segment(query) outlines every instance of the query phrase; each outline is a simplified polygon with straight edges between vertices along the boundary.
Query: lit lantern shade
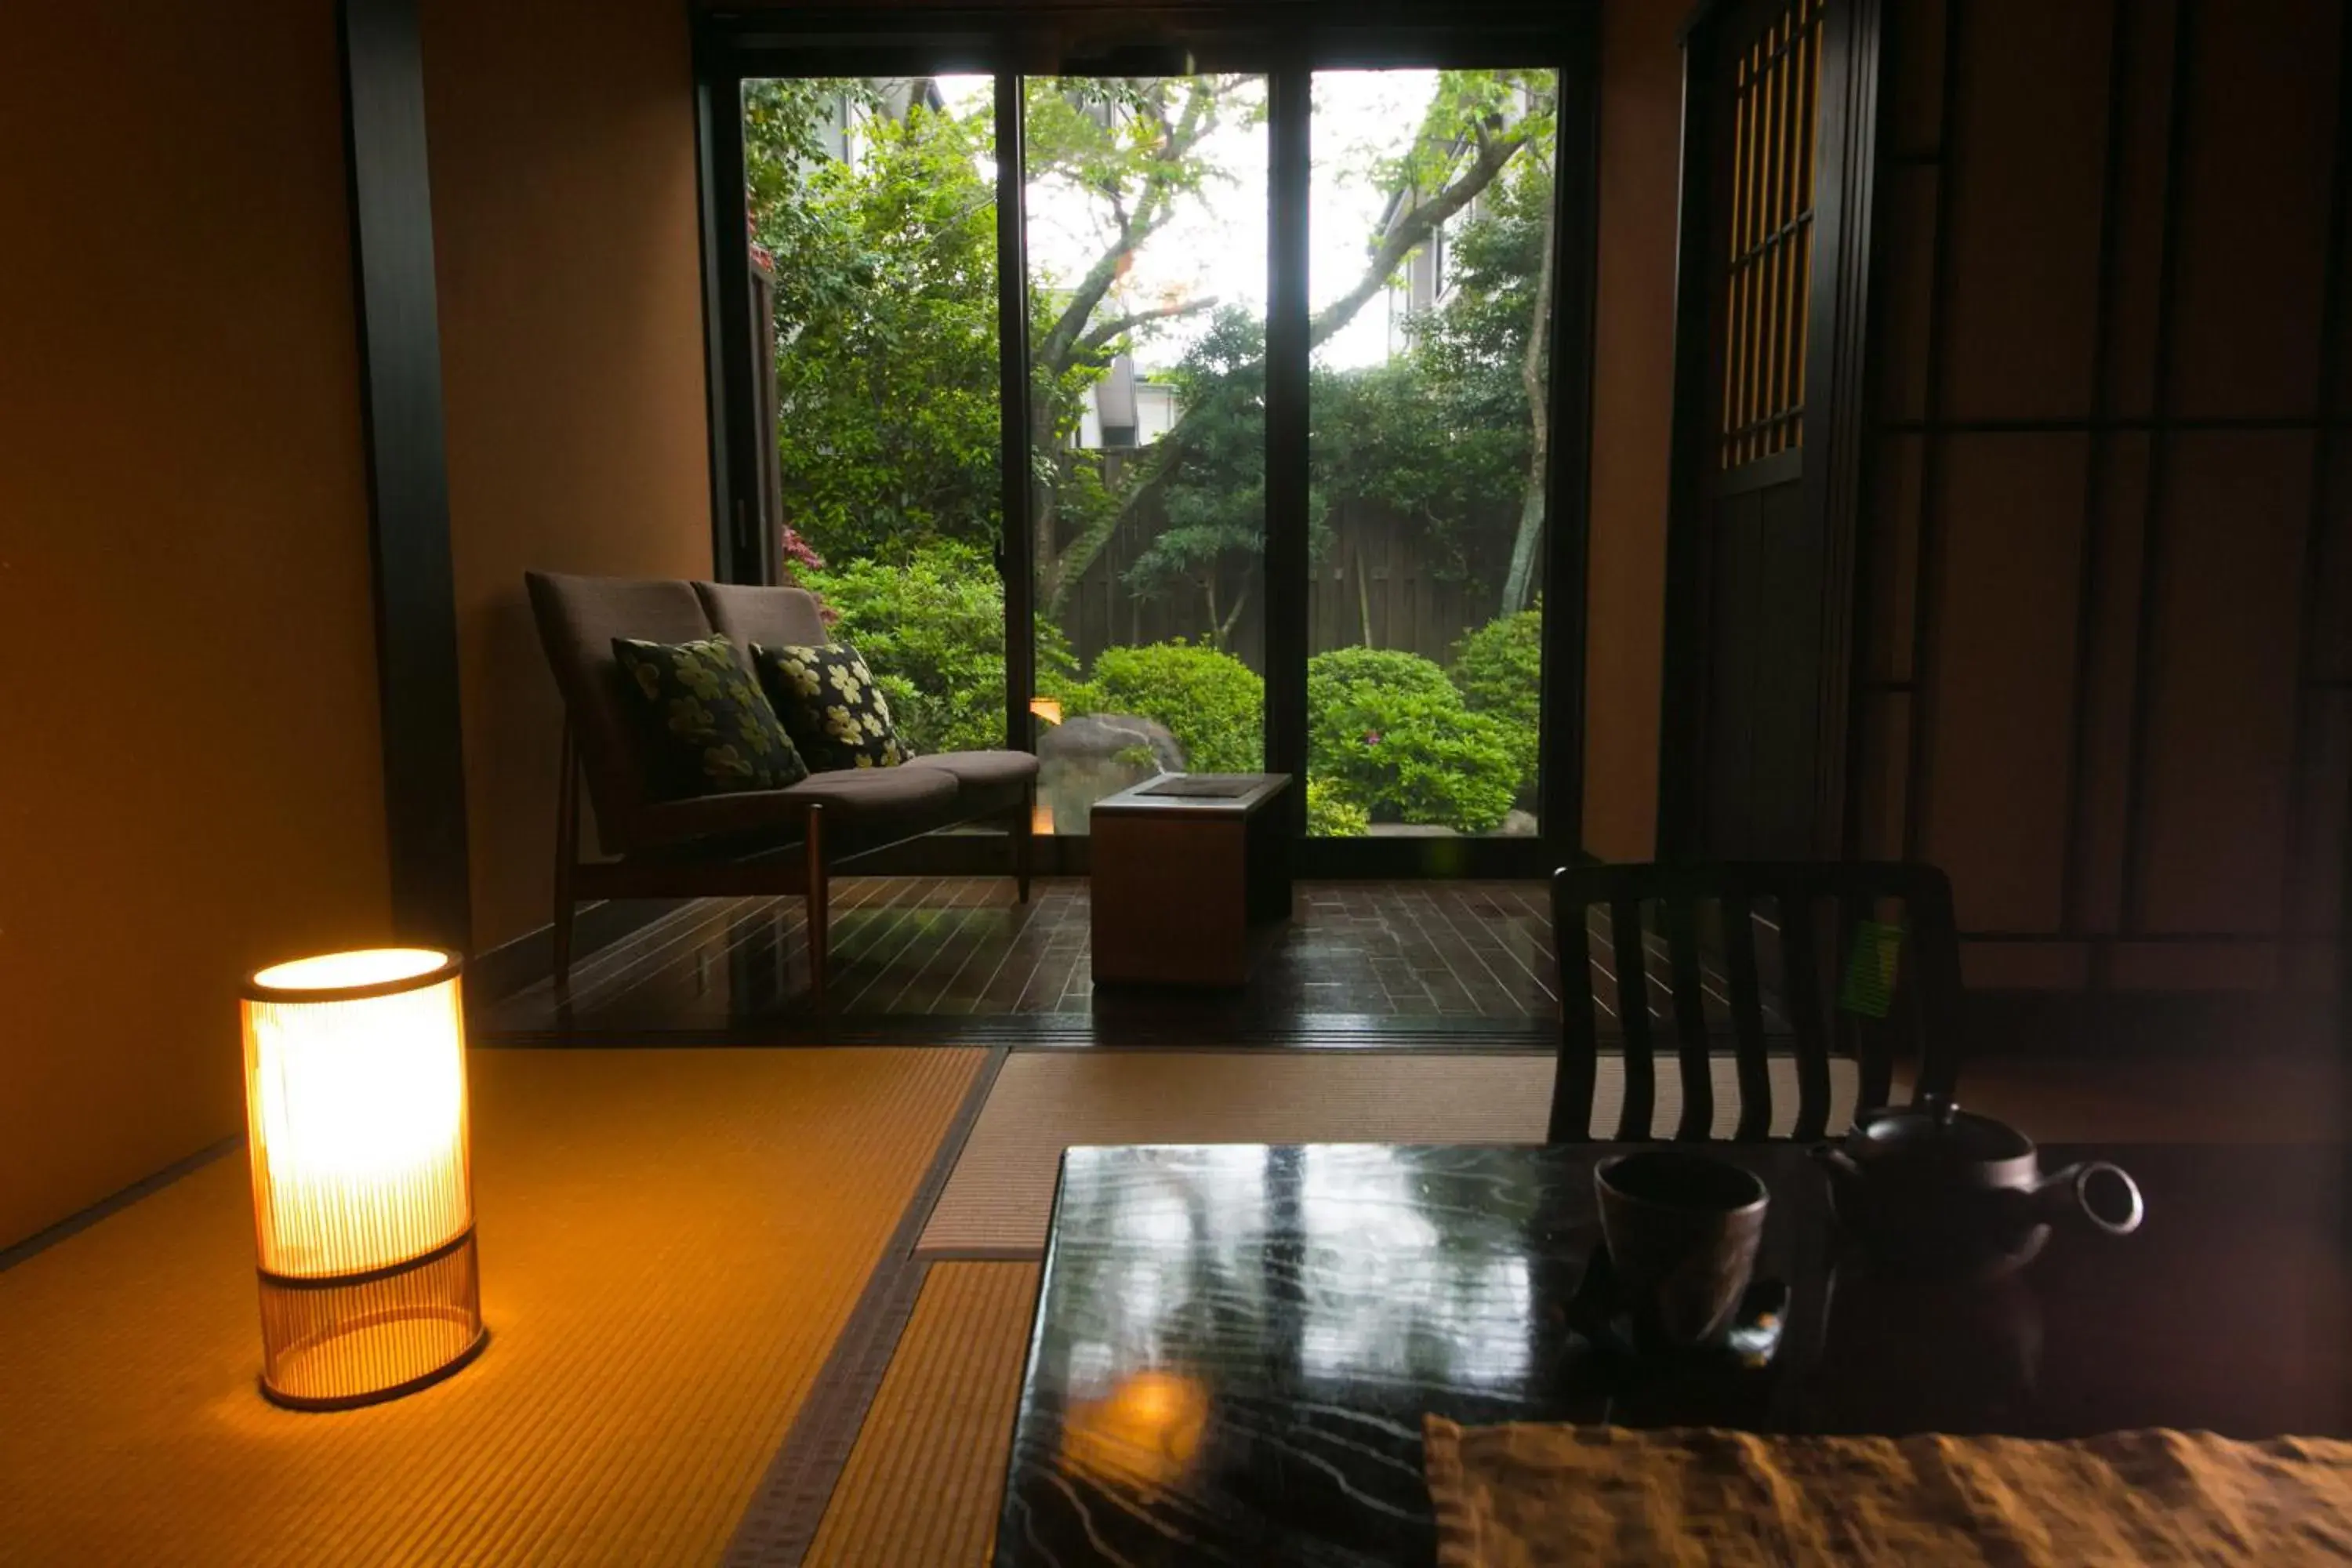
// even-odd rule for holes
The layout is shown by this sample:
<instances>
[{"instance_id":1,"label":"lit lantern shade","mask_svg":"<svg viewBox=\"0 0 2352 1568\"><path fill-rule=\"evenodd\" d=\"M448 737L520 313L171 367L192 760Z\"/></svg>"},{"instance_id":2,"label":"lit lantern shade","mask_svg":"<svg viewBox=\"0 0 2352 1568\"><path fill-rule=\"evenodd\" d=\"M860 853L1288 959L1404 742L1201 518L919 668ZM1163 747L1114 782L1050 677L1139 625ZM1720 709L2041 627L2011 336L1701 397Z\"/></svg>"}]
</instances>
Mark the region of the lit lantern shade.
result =
<instances>
[{"instance_id":1,"label":"lit lantern shade","mask_svg":"<svg viewBox=\"0 0 2352 1568\"><path fill-rule=\"evenodd\" d=\"M242 1012L251 1166L264 1342L263 1392L277 1403L305 1409L338 1409L400 1395L458 1370L486 1341L480 1314L469 1169L465 1046L457 954L433 949L382 949L304 959L259 970L246 984Z\"/></svg>"}]
</instances>

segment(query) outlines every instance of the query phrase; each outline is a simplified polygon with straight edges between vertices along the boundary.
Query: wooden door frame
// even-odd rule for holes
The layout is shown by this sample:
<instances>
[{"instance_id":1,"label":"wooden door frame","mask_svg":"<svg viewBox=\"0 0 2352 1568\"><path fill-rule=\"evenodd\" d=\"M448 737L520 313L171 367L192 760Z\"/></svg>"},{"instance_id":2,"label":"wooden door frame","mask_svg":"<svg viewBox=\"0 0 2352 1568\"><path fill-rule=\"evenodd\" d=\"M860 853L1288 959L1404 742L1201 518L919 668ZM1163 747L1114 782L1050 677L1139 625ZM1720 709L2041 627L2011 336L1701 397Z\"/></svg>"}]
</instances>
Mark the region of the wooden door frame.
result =
<instances>
[{"instance_id":1,"label":"wooden door frame","mask_svg":"<svg viewBox=\"0 0 2352 1568\"><path fill-rule=\"evenodd\" d=\"M1844 755L1858 693L1862 569L1872 363L1869 356L1884 0L1828 0L1824 10L1810 295L1832 307L1809 311L1802 505L1807 524L1825 542L1812 852L1824 859L1851 853L1854 832ZM1704 854L1707 669L1706 511L1716 492L1715 226L1720 32L1738 7L1735 0L1706 0L1685 25L1667 533L1655 853L1660 859L1687 859Z\"/></svg>"}]
</instances>

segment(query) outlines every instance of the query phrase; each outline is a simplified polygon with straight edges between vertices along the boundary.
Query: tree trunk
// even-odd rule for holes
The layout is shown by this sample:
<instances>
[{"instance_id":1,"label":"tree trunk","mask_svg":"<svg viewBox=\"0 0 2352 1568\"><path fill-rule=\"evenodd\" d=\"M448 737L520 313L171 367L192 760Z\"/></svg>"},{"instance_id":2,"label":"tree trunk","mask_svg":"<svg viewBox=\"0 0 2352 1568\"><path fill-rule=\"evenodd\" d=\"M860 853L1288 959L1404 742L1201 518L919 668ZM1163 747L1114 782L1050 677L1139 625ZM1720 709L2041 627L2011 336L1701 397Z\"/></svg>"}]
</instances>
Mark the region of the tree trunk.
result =
<instances>
[{"instance_id":1,"label":"tree trunk","mask_svg":"<svg viewBox=\"0 0 2352 1568\"><path fill-rule=\"evenodd\" d=\"M1217 645L1221 651L1229 647L1231 635L1249 600L1252 585L1245 573L1240 591L1219 627Z\"/></svg>"},{"instance_id":2,"label":"tree trunk","mask_svg":"<svg viewBox=\"0 0 2352 1568\"><path fill-rule=\"evenodd\" d=\"M1520 514L1503 594L1501 613L1507 616L1526 608L1531 596L1534 562L1545 522L1545 482L1548 465L1549 423L1544 369L1555 259L1555 205L1548 196L1545 202L1541 255L1522 367L1522 382L1528 405L1530 449Z\"/></svg>"},{"instance_id":3,"label":"tree trunk","mask_svg":"<svg viewBox=\"0 0 2352 1568\"><path fill-rule=\"evenodd\" d=\"M1024 461L1030 463L1033 481L1030 487L1033 511L1031 521L1034 604L1051 605L1055 616L1059 616L1063 564L1056 538L1059 482L1039 484L1033 479L1038 453L1049 453L1058 473L1061 457L1053 451L1054 409L1041 401L1032 411L1027 450L1021 455Z\"/></svg>"}]
</instances>

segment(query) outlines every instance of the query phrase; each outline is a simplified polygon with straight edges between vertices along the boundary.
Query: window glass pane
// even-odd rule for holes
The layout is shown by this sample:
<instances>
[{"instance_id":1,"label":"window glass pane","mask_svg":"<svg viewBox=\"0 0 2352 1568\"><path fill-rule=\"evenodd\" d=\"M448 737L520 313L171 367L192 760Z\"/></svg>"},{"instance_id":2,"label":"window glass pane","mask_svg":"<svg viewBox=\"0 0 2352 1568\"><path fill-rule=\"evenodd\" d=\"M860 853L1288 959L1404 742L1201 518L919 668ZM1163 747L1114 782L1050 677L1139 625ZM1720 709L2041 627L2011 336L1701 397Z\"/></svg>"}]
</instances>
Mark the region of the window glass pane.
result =
<instances>
[{"instance_id":1,"label":"window glass pane","mask_svg":"<svg viewBox=\"0 0 2352 1568\"><path fill-rule=\"evenodd\" d=\"M1024 190L1033 385L1031 547L1035 585L1041 811L1062 834L1086 833L1091 803L1160 769L1244 773L1263 768L1264 371L1267 146L1262 76L1190 76L1144 79L1028 79L1024 83Z\"/></svg>"},{"instance_id":2,"label":"window glass pane","mask_svg":"<svg viewBox=\"0 0 2352 1568\"><path fill-rule=\"evenodd\" d=\"M1557 80L1551 70L1316 72L1310 185L1311 542L1308 827L1314 835L1532 835L1537 829L1545 405L1553 246L1552 166Z\"/></svg>"},{"instance_id":3,"label":"window glass pane","mask_svg":"<svg viewBox=\"0 0 2352 1568\"><path fill-rule=\"evenodd\" d=\"M884 689L902 737L920 752L1004 744L1004 594L992 561L1000 531L1000 455L992 79L945 77L775 79L748 81L741 91L755 348L761 392L761 522L779 548L781 574L820 594L837 638L857 647Z\"/></svg>"}]
</instances>

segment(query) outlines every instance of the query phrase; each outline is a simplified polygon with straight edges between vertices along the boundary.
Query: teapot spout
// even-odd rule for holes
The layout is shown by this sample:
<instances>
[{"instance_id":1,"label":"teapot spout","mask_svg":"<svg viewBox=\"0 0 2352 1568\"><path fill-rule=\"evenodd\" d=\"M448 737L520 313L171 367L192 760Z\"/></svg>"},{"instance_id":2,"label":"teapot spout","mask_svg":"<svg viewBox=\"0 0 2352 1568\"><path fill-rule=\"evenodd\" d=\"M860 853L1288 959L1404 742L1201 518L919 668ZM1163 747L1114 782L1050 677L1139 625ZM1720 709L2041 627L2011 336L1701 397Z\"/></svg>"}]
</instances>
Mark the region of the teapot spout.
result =
<instances>
[{"instance_id":1,"label":"teapot spout","mask_svg":"<svg viewBox=\"0 0 2352 1568\"><path fill-rule=\"evenodd\" d=\"M1811 1156L1833 1176L1849 1179L1860 1177L1860 1168L1849 1153L1834 1143L1822 1143L1812 1146L1810 1151Z\"/></svg>"},{"instance_id":2,"label":"teapot spout","mask_svg":"<svg viewBox=\"0 0 2352 1568\"><path fill-rule=\"evenodd\" d=\"M2069 1165L2046 1176L2032 1188L2032 1204L2035 1218L2051 1223L2084 1223L2114 1236L2126 1235L2139 1227L2146 1215L2141 1192L2127 1173L2109 1162L2093 1161Z\"/></svg>"}]
</instances>

